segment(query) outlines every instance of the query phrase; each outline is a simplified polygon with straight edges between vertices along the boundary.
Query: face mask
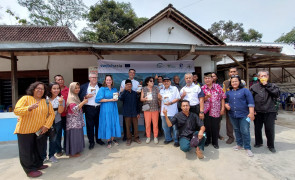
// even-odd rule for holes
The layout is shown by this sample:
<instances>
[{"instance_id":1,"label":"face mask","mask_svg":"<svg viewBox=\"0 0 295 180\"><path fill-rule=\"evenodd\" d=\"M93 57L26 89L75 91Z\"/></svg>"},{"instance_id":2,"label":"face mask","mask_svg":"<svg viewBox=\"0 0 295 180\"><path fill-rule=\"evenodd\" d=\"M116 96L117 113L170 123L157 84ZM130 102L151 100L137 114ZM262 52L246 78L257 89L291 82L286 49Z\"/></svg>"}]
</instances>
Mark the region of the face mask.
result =
<instances>
[{"instance_id":1,"label":"face mask","mask_svg":"<svg viewBox=\"0 0 295 180\"><path fill-rule=\"evenodd\" d=\"M253 77L253 80L256 81L258 80L258 77Z\"/></svg>"}]
</instances>

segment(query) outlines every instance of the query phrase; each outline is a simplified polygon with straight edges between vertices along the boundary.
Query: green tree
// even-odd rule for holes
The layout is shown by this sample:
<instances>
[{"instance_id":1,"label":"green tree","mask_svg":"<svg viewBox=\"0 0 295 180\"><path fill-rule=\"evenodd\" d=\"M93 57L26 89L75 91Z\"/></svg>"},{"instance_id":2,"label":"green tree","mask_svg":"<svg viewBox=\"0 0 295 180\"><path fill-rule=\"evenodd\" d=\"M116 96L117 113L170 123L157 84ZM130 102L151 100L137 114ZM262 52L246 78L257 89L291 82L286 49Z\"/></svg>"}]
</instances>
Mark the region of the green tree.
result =
<instances>
[{"instance_id":1,"label":"green tree","mask_svg":"<svg viewBox=\"0 0 295 180\"><path fill-rule=\"evenodd\" d=\"M295 47L295 26L291 31L287 33L282 35L276 40L274 41L277 42L282 42L290 44L293 44Z\"/></svg>"},{"instance_id":2,"label":"green tree","mask_svg":"<svg viewBox=\"0 0 295 180\"><path fill-rule=\"evenodd\" d=\"M257 31L253 29L249 29L246 33L245 31L242 23L234 23L234 22L230 20L227 22L226 22L222 20L221 21L213 23L209 29L209 33L210 32L221 40L224 41L236 41L255 42L260 42L262 37L262 34Z\"/></svg>"},{"instance_id":3,"label":"green tree","mask_svg":"<svg viewBox=\"0 0 295 180\"><path fill-rule=\"evenodd\" d=\"M130 3L124 3L116 2L113 0L101 0L100 2L90 7L89 13L85 15L86 19L89 21L88 26L80 31L79 36L80 40L90 42L115 42L127 34L141 24L147 20L147 18L138 18L132 8Z\"/></svg>"},{"instance_id":4,"label":"green tree","mask_svg":"<svg viewBox=\"0 0 295 180\"><path fill-rule=\"evenodd\" d=\"M7 13L11 16L14 17L18 24L23 25L27 25L28 23L26 19L22 19L9 9L7 9L6 12Z\"/></svg>"},{"instance_id":5,"label":"green tree","mask_svg":"<svg viewBox=\"0 0 295 180\"><path fill-rule=\"evenodd\" d=\"M70 28L76 28L76 21L82 19L83 14L87 11L87 7L85 5L82 0L18 0L18 2L21 6L26 7L29 12L30 24L48 26L66 26Z\"/></svg>"}]
</instances>

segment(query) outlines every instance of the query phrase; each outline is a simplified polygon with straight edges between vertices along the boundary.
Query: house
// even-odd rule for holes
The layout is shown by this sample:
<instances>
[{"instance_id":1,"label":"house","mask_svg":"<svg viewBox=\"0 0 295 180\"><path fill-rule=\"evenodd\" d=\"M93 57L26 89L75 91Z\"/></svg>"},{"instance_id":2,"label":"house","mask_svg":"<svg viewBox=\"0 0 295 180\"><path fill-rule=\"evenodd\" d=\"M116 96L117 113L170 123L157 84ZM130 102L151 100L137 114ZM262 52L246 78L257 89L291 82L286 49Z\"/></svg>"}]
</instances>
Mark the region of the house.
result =
<instances>
[{"instance_id":1,"label":"house","mask_svg":"<svg viewBox=\"0 0 295 180\"><path fill-rule=\"evenodd\" d=\"M65 27L8 26L0 26L0 76L1 92L0 104L10 105L15 103L19 96L23 95L27 86L32 82L39 80L47 82L52 81L55 75L60 74L64 76L66 85L73 81L77 81L81 83L87 81L88 69L90 67L97 66L98 59L136 61L169 61L192 60L194 64L195 73L196 71L199 75L201 81L203 72L216 71L216 62L220 60L222 56L241 56L249 54L262 53L270 51L276 55L280 55L281 48L277 47L266 48L256 47L228 46L223 42L209 32L177 10L170 4L154 16L121 39L117 43L103 44L80 43L70 30Z\"/></svg>"},{"instance_id":2,"label":"house","mask_svg":"<svg viewBox=\"0 0 295 180\"><path fill-rule=\"evenodd\" d=\"M175 50L171 53L155 54L134 53L130 55L120 54L100 55L96 52L84 50L83 51L75 49L75 45L82 45L72 32L66 27L48 27L26 26L0 26L0 50L10 45L14 47L18 46L20 49L14 54L17 58L17 76L19 79L18 83L19 87L26 87L32 82L39 80L47 82L53 80L54 75L59 74L63 75L67 84L73 81L81 81L81 77L87 81L88 67L97 66L97 59L122 60L142 60L155 61L164 60L173 61L185 59L190 59L195 61L196 70L200 75L204 72L215 70L215 61L212 61L210 54L196 55L189 53L182 54ZM118 41L117 44L134 44L134 43L166 45L192 45L196 46L215 45L224 45L224 43L210 33L177 10L171 5L169 5L136 29ZM9 104L10 81L11 61L9 60L11 49L0 54L0 76L1 92L0 104ZM52 53L51 48L52 44L57 44L65 48L56 49ZM34 47L29 47L32 43L40 45L44 49L34 49ZM18 95L25 94L25 88L19 88ZM69 53L58 53L65 49L74 49ZM20 50L25 49L25 52Z\"/></svg>"}]
</instances>

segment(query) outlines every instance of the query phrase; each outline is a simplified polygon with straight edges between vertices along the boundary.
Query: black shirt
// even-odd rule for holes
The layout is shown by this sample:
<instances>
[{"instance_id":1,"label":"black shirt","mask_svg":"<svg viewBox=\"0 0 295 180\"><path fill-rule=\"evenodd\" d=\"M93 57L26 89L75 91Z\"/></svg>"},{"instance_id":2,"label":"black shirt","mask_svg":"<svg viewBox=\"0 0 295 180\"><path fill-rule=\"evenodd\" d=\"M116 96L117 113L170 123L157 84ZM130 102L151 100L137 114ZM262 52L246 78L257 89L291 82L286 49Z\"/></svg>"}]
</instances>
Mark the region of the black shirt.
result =
<instances>
[{"instance_id":1,"label":"black shirt","mask_svg":"<svg viewBox=\"0 0 295 180\"><path fill-rule=\"evenodd\" d=\"M140 115L139 103L139 99L138 95L135 91L131 90L131 92L125 90L120 94L119 98L123 103L123 116L128 117L136 117L139 113Z\"/></svg>"},{"instance_id":2,"label":"black shirt","mask_svg":"<svg viewBox=\"0 0 295 180\"><path fill-rule=\"evenodd\" d=\"M197 114L190 112L188 117L183 112L179 112L171 119L171 123L174 125L176 124L177 127L179 131L179 137L184 137L190 139L192 138L193 134L197 131L199 131L201 126L204 126L204 124L202 120L201 121L197 115Z\"/></svg>"}]
</instances>

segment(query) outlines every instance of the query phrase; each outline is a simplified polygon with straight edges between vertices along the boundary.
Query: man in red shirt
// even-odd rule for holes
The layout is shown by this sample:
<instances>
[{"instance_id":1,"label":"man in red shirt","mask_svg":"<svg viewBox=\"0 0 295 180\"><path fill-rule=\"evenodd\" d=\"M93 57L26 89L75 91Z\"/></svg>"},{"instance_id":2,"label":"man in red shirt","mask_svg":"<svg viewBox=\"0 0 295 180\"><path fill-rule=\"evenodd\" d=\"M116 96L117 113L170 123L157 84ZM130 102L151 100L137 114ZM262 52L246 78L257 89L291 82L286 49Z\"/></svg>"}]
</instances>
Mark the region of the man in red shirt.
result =
<instances>
[{"instance_id":1,"label":"man in red shirt","mask_svg":"<svg viewBox=\"0 0 295 180\"><path fill-rule=\"evenodd\" d=\"M61 94L63 97L66 105L67 101L69 89L68 87L64 85L64 79L62 75L55 75L54 78L55 82L59 84L61 90ZM63 149L65 152L65 147L66 147L65 143L66 135L66 107L64 111L61 115L61 118L62 128L64 132L64 136ZM57 155L58 157L63 155L61 143L61 140L62 134L57 134L56 139L57 145L56 149L57 151Z\"/></svg>"}]
</instances>

